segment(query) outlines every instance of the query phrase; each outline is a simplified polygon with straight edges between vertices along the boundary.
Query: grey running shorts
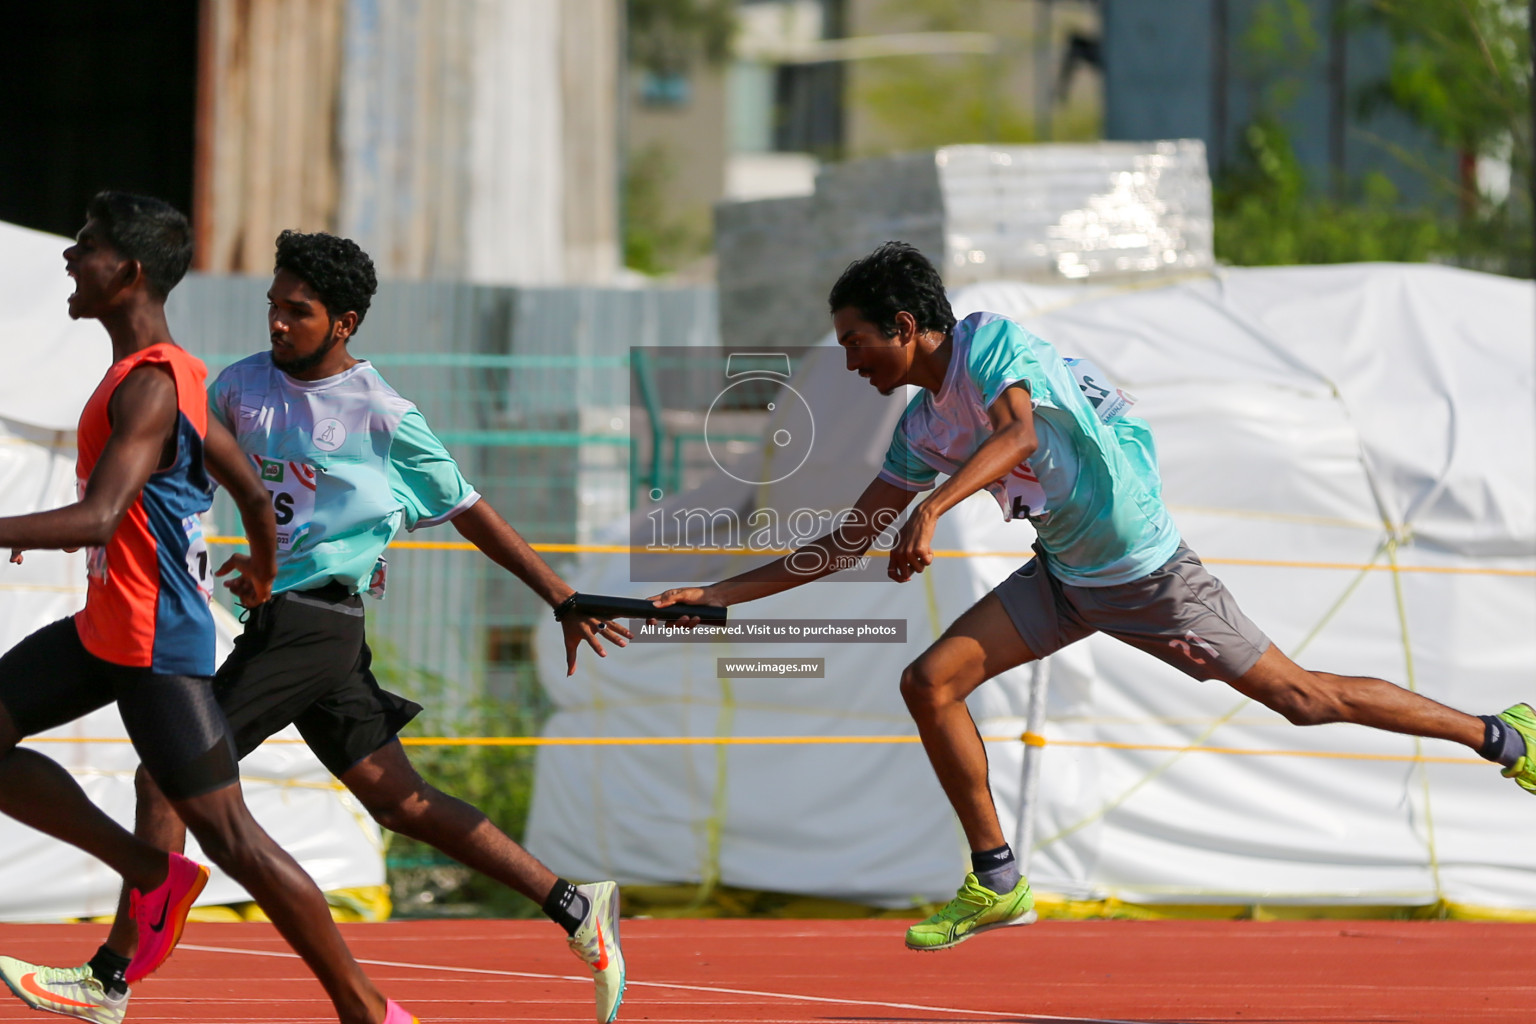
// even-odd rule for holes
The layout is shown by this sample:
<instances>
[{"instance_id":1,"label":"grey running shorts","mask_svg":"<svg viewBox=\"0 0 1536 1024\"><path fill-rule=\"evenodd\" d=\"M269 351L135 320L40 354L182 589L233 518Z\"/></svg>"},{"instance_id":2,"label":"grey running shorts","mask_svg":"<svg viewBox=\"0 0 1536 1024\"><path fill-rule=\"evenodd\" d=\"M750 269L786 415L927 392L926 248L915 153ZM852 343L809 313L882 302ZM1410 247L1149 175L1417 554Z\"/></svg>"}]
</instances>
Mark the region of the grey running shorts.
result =
<instances>
[{"instance_id":1,"label":"grey running shorts","mask_svg":"<svg viewBox=\"0 0 1536 1024\"><path fill-rule=\"evenodd\" d=\"M1146 576L1127 583L1103 587L1083 587L1063 583L1049 573L1036 545L1036 556L994 589L1023 640L1037 657L1045 657L1095 632L1102 632L1150 654L1195 678L1234 682L1253 667L1271 642L1243 612L1221 582L1209 573L1189 547L1181 545L1170 560Z\"/></svg>"}]
</instances>

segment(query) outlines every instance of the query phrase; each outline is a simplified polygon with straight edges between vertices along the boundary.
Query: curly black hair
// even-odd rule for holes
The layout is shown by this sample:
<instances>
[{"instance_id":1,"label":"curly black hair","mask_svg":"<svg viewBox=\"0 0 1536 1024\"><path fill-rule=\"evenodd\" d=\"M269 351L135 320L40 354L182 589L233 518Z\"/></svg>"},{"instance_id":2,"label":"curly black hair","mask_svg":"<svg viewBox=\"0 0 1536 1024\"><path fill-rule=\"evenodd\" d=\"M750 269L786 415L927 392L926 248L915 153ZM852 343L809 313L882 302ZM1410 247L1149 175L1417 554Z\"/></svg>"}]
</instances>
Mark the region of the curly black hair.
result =
<instances>
[{"instance_id":1,"label":"curly black hair","mask_svg":"<svg viewBox=\"0 0 1536 1024\"><path fill-rule=\"evenodd\" d=\"M88 203L86 217L99 223L108 243L121 257L140 262L151 292L163 300L184 276L190 266L193 248L191 230L187 218L170 204L156 198L117 191L105 190L97 193Z\"/></svg>"},{"instance_id":2,"label":"curly black hair","mask_svg":"<svg viewBox=\"0 0 1536 1024\"><path fill-rule=\"evenodd\" d=\"M849 265L832 288L828 300L831 313L849 307L856 309L888 338L896 334L896 314L905 310L913 316L919 329L938 331L948 336L956 322L938 270L915 246L899 241L890 241Z\"/></svg>"},{"instance_id":3,"label":"curly black hair","mask_svg":"<svg viewBox=\"0 0 1536 1024\"><path fill-rule=\"evenodd\" d=\"M324 232L304 233L285 229L277 237L274 273L285 270L300 278L316 292L333 322L347 312L356 312L359 327L378 287L373 261L354 241Z\"/></svg>"}]
</instances>

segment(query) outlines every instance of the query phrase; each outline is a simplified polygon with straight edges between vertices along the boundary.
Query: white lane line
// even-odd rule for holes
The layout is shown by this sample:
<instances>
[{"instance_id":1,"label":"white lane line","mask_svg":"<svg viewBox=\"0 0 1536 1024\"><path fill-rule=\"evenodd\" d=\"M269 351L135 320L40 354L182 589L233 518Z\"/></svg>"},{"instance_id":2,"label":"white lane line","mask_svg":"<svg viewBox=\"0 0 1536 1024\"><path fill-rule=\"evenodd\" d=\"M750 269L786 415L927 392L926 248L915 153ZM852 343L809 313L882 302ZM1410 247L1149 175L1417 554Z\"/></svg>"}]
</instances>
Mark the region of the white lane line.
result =
<instances>
[{"instance_id":1,"label":"white lane line","mask_svg":"<svg viewBox=\"0 0 1536 1024\"><path fill-rule=\"evenodd\" d=\"M591 983L591 976L566 976L551 974L493 969L482 969L463 967L450 967L391 961L357 959L360 964L496 976L523 978L537 980L565 981ZM255 956L294 959L300 959L292 952L273 950L260 950L198 945L182 942L177 945L177 949ZM644 984L640 982L627 982L631 985Z\"/></svg>"},{"instance_id":2,"label":"white lane line","mask_svg":"<svg viewBox=\"0 0 1536 1024\"><path fill-rule=\"evenodd\" d=\"M1075 1024L1142 1024L1142 1022L1103 1018L1089 1018L948 1007L887 1001L843 998L673 983L627 980L626 987L642 987L816 1003L877 1007L933 1013L965 1014L1023 1021L1054 1021ZM359 964L421 970L557 981L590 982L591 978L495 969L485 969L366 959L358 959ZM182 942L176 948L216 953L298 959L296 953L198 945Z\"/></svg>"}]
</instances>

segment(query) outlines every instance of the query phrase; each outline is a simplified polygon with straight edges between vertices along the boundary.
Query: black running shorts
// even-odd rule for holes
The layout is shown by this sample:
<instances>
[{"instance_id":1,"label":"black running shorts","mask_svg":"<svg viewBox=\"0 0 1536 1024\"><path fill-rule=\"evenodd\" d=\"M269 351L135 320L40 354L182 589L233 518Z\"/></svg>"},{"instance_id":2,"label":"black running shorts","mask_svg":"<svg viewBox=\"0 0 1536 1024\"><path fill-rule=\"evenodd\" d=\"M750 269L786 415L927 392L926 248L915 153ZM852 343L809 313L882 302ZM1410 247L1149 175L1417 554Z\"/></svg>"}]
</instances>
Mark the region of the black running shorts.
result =
<instances>
[{"instance_id":1,"label":"black running shorts","mask_svg":"<svg viewBox=\"0 0 1536 1024\"><path fill-rule=\"evenodd\" d=\"M214 694L229 721L238 757L243 758L266 739L290 724L295 724L306 743L333 775L338 776L391 740L423 709L419 705L382 689L371 672L371 653L365 641L364 614L361 598L334 584L315 590L283 592L252 611L230 657L220 667L214 679Z\"/></svg>"},{"instance_id":2,"label":"black running shorts","mask_svg":"<svg viewBox=\"0 0 1536 1024\"><path fill-rule=\"evenodd\" d=\"M1044 657L1094 632L1103 632L1150 654L1193 677L1234 682L1254 666L1271 644L1266 635L1241 611L1231 594L1188 547L1181 545L1167 562L1147 575L1127 583L1103 587L1087 587L1065 584L1050 573L1039 554L994 589L1027 647L1038 657Z\"/></svg>"},{"instance_id":3,"label":"black running shorts","mask_svg":"<svg viewBox=\"0 0 1536 1024\"><path fill-rule=\"evenodd\" d=\"M228 726L213 695L209 677L159 674L146 667L119 666L94 656L82 645L72 616L38 629L0 657L0 701L23 736L30 736L66 724L115 701L138 757L164 794L174 800L186 799L222 788L239 779Z\"/></svg>"}]
</instances>

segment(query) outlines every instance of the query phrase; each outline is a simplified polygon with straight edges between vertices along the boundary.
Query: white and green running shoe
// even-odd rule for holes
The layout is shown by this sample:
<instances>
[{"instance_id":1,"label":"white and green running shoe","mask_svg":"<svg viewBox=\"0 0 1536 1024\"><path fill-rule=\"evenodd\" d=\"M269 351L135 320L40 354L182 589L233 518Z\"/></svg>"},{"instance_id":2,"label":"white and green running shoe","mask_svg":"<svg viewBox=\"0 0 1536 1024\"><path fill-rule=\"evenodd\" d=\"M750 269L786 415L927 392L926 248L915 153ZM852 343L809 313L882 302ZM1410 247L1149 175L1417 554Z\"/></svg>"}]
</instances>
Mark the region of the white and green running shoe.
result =
<instances>
[{"instance_id":1,"label":"white and green running shoe","mask_svg":"<svg viewBox=\"0 0 1536 1024\"><path fill-rule=\"evenodd\" d=\"M914 950L927 951L949 948L977 934L996 928L1030 924L1037 920L1032 894L1026 879L1021 879L1011 891L1005 894L995 893L981 885L974 873L968 873L955 898L934 915L908 929L905 941L907 947Z\"/></svg>"},{"instance_id":2,"label":"white and green running shoe","mask_svg":"<svg viewBox=\"0 0 1536 1024\"><path fill-rule=\"evenodd\" d=\"M1526 791L1536 793L1536 712L1529 704L1521 703L1513 706L1496 716L1515 730L1524 739L1526 754L1511 765L1502 769L1501 775L1514 779Z\"/></svg>"},{"instance_id":3,"label":"white and green running shoe","mask_svg":"<svg viewBox=\"0 0 1536 1024\"><path fill-rule=\"evenodd\" d=\"M7 956L0 956L0 978L20 1000L32 1009L52 1012L100 1024L120 1024L124 1018L129 999L129 992L115 998L108 995L89 967L56 968L33 964Z\"/></svg>"},{"instance_id":4,"label":"white and green running shoe","mask_svg":"<svg viewBox=\"0 0 1536 1024\"><path fill-rule=\"evenodd\" d=\"M609 880L575 887L588 902L588 911L577 930L568 940L571 951L594 971L597 1024L611 1024L616 1020L625 989L625 963L619 941L619 893L617 884Z\"/></svg>"}]
</instances>

